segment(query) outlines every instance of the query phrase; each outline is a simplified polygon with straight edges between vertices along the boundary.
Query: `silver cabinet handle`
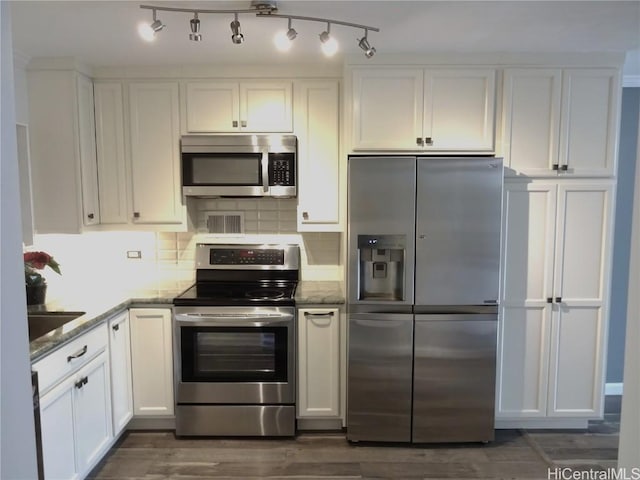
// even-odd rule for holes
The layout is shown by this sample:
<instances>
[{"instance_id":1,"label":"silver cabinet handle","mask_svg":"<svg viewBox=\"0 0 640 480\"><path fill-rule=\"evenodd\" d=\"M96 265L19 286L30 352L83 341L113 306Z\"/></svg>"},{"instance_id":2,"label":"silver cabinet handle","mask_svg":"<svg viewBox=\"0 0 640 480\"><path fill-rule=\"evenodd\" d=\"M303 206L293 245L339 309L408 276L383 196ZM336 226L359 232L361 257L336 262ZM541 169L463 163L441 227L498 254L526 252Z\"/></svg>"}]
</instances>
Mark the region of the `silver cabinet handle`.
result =
<instances>
[{"instance_id":1,"label":"silver cabinet handle","mask_svg":"<svg viewBox=\"0 0 640 480\"><path fill-rule=\"evenodd\" d=\"M333 311L330 311L322 313L304 312L305 317L306 316L313 317L317 317L334 316L334 312Z\"/></svg>"},{"instance_id":2,"label":"silver cabinet handle","mask_svg":"<svg viewBox=\"0 0 640 480\"><path fill-rule=\"evenodd\" d=\"M86 354L88 349L87 345L84 345L82 349L71 355L67 356L67 362L71 362L71 361L80 357Z\"/></svg>"}]
</instances>

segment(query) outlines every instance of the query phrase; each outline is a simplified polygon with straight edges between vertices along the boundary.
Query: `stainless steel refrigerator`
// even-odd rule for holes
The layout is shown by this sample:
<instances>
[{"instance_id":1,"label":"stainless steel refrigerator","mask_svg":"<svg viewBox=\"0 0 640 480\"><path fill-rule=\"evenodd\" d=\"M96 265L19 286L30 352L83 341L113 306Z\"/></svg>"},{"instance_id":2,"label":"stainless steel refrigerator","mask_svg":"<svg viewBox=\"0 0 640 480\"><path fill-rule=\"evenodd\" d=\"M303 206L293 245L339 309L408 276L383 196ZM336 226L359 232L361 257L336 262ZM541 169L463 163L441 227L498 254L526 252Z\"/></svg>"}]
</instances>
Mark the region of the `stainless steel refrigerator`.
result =
<instances>
[{"instance_id":1,"label":"stainless steel refrigerator","mask_svg":"<svg viewBox=\"0 0 640 480\"><path fill-rule=\"evenodd\" d=\"M352 441L412 442L460 442L491 441L494 437L495 365L503 172L502 159L490 157L367 157L353 156L349 158L348 221L348 312L349 326L347 416L347 438Z\"/></svg>"}]
</instances>

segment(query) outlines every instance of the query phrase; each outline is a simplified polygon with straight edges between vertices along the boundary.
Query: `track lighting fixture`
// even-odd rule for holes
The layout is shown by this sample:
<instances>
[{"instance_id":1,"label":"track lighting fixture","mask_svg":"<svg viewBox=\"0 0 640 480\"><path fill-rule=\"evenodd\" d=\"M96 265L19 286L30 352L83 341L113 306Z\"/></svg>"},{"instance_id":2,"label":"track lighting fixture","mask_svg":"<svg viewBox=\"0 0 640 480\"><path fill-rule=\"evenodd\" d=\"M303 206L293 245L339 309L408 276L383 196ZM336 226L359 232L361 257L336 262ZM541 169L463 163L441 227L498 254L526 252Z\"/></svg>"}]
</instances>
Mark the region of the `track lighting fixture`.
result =
<instances>
[{"instance_id":1,"label":"track lighting fixture","mask_svg":"<svg viewBox=\"0 0 640 480\"><path fill-rule=\"evenodd\" d=\"M155 40L155 34L164 28L165 26L161 21L157 19L156 9L153 9L153 20L151 24L143 23L138 24L138 31L141 37L145 40L149 42Z\"/></svg>"},{"instance_id":2,"label":"track lighting fixture","mask_svg":"<svg viewBox=\"0 0 640 480\"><path fill-rule=\"evenodd\" d=\"M231 40L235 44L239 44L243 43L244 39L243 35L240 31L240 23L238 20L238 15L236 12L233 20L230 25L232 32Z\"/></svg>"},{"instance_id":3,"label":"track lighting fixture","mask_svg":"<svg viewBox=\"0 0 640 480\"><path fill-rule=\"evenodd\" d=\"M288 30L278 32L274 38L274 42L278 50L284 52L288 51L291 47L294 39L296 38L297 34L296 30L292 28L292 20L290 17L288 20Z\"/></svg>"},{"instance_id":4,"label":"track lighting fixture","mask_svg":"<svg viewBox=\"0 0 640 480\"><path fill-rule=\"evenodd\" d=\"M338 43L334 38L330 36L330 28L331 24L327 22L327 30L322 32L320 35L321 47L322 50L325 55L331 57L337 52L338 48Z\"/></svg>"},{"instance_id":5,"label":"track lighting fixture","mask_svg":"<svg viewBox=\"0 0 640 480\"><path fill-rule=\"evenodd\" d=\"M232 32L231 37L233 44L243 44L244 38L238 18L238 14L253 14L260 18L283 18L288 19L288 30L279 32L273 39L277 48L282 51L288 51L298 34L296 30L292 28L292 20L318 22L327 24L327 29L319 35L322 51L327 56L332 56L338 51L338 42L331 34L330 29L332 24L364 30L364 36L358 40L358 46L364 51L366 58L370 58L376 53L376 49L370 45L368 38L368 31L379 32L378 28L354 23L317 17L312 17L283 14L278 14L277 2L273 0L253 0L248 9L216 10L198 10L178 7L139 5L141 9L153 10L153 22L149 24L140 24L138 28L140 34L146 41L153 41L156 33L166 26L156 18L156 11L190 13L194 15L190 22L190 30L189 39L197 42L201 41L199 14L234 14L234 20L229 24Z\"/></svg>"},{"instance_id":6,"label":"track lighting fixture","mask_svg":"<svg viewBox=\"0 0 640 480\"><path fill-rule=\"evenodd\" d=\"M202 40L202 35L199 33L200 29L200 21L198 18L198 13L194 13L194 18L190 20L190 24L191 32L189 35L189 39L192 41L198 42Z\"/></svg>"},{"instance_id":7,"label":"track lighting fixture","mask_svg":"<svg viewBox=\"0 0 640 480\"><path fill-rule=\"evenodd\" d=\"M370 58L376 53L376 49L369 44L367 36L368 36L368 31L366 28L364 37L361 38L358 43L359 46L365 53L366 58Z\"/></svg>"}]
</instances>

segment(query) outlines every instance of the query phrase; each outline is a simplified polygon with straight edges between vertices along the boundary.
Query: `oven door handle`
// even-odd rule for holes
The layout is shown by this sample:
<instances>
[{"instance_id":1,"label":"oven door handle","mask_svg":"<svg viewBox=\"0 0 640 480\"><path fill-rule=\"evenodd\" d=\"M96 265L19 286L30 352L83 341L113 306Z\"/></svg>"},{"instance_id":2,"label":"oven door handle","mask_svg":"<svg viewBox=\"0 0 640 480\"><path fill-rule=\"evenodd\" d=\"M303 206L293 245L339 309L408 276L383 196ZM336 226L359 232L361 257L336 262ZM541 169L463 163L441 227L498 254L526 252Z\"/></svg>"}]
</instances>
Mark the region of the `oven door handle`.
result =
<instances>
[{"instance_id":1,"label":"oven door handle","mask_svg":"<svg viewBox=\"0 0 640 480\"><path fill-rule=\"evenodd\" d=\"M176 314L174 317L177 324L193 325L196 324L203 326L211 325L218 326L256 326L279 325L287 325L293 323L293 316L286 314L250 315L236 315L214 314Z\"/></svg>"}]
</instances>

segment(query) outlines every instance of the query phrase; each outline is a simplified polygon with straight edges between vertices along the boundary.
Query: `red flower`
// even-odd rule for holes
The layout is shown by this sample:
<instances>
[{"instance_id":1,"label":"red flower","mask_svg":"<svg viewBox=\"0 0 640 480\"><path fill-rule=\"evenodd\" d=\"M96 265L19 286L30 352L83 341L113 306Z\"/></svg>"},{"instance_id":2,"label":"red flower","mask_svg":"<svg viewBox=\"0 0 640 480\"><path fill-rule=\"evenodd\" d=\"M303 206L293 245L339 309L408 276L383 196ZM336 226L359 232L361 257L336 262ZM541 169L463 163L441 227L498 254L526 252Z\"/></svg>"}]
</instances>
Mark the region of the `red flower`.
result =
<instances>
[{"instance_id":1,"label":"red flower","mask_svg":"<svg viewBox=\"0 0 640 480\"><path fill-rule=\"evenodd\" d=\"M50 255L44 252L25 252L24 255L24 262L28 264L33 268L39 269L43 269L51 262L52 258Z\"/></svg>"}]
</instances>

